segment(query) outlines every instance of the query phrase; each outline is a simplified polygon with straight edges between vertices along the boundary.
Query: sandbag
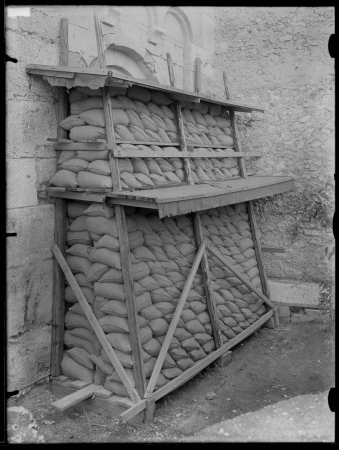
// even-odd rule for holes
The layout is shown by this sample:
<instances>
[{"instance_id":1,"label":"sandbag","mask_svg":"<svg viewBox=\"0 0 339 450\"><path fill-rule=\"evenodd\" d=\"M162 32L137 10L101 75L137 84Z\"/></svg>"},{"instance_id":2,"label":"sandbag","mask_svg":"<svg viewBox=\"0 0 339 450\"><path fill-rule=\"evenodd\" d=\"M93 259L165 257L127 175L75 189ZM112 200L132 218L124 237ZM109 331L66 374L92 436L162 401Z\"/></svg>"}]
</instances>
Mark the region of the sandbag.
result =
<instances>
[{"instance_id":1,"label":"sandbag","mask_svg":"<svg viewBox=\"0 0 339 450\"><path fill-rule=\"evenodd\" d=\"M57 187L74 188L78 187L77 177L76 173L72 172L73 171L66 170L60 169L62 170L57 171L50 181L51 184Z\"/></svg>"},{"instance_id":2,"label":"sandbag","mask_svg":"<svg viewBox=\"0 0 339 450\"><path fill-rule=\"evenodd\" d=\"M179 341L180 341L181 346L184 348L186 352L189 352L196 349L200 349L200 346L198 342L190 335L190 337L185 339L181 341L180 340L179 336L177 336Z\"/></svg>"},{"instance_id":3,"label":"sandbag","mask_svg":"<svg viewBox=\"0 0 339 450\"><path fill-rule=\"evenodd\" d=\"M111 176L98 174L99 173L94 173L87 171L80 171L77 176L77 181L80 187L92 189L110 189L113 187L112 180Z\"/></svg>"},{"instance_id":4,"label":"sandbag","mask_svg":"<svg viewBox=\"0 0 339 450\"><path fill-rule=\"evenodd\" d=\"M183 371L184 371L194 366L194 362L188 356L184 358L182 358L176 361L176 363L179 369L180 369Z\"/></svg>"},{"instance_id":5,"label":"sandbag","mask_svg":"<svg viewBox=\"0 0 339 450\"><path fill-rule=\"evenodd\" d=\"M67 254L65 258L67 263L71 270L74 274L82 272L83 273L87 276L87 274L91 268L92 264L88 259L82 257L69 255Z\"/></svg>"},{"instance_id":6,"label":"sandbag","mask_svg":"<svg viewBox=\"0 0 339 450\"><path fill-rule=\"evenodd\" d=\"M207 356L203 349L201 348L197 349L195 349L188 352L189 355L191 359L195 362L201 359L203 359Z\"/></svg>"},{"instance_id":7,"label":"sandbag","mask_svg":"<svg viewBox=\"0 0 339 450\"><path fill-rule=\"evenodd\" d=\"M75 361L83 366L88 368L89 369L94 369L94 366L92 361L89 356L91 355L84 349L79 347L73 347L65 352Z\"/></svg>"},{"instance_id":8,"label":"sandbag","mask_svg":"<svg viewBox=\"0 0 339 450\"><path fill-rule=\"evenodd\" d=\"M172 103L173 103L173 101L161 92L157 91L151 91L151 102L152 102L156 105L160 106L164 105L166 106Z\"/></svg>"},{"instance_id":9,"label":"sandbag","mask_svg":"<svg viewBox=\"0 0 339 450\"><path fill-rule=\"evenodd\" d=\"M59 123L59 126L65 130L69 131L74 127L82 126L86 125L86 124L85 120L82 119L78 116L80 115L71 115L69 116Z\"/></svg>"},{"instance_id":10,"label":"sandbag","mask_svg":"<svg viewBox=\"0 0 339 450\"><path fill-rule=\"evenodd\" d=\"M119 238L118 234L116 221L115 217L108 219L104 217L87 217L86 222L87 229L89 232L103 235L107 234L117 239Z\"/></svg>"},{"instance_id":11,"label":"sandbag","mask_svg":"<svg viewBox=\"0 0 339 450\"><path fill-rule=\"evenodd\" d=\"M138 294L136 290L136 285L137 287L138 283L134 283L135 293L136 296L137 312L139 312L145 308L152 305L152 301L151 296L149 292L145 292L141 294Z\"/></svg>"},{"instance_id":12,"label":"sandbag","mask_svg":"<svg viewBox=\"0 0 339 450\"><path fill-rule=\"evenodd\" d=\"M151 95L149 91L138 86L132 85L127 91L127 97L132 100L137 100L143 103L148 103L151 99Z\"/></svg>"},{"instance_id":13,"label":"sandbag","mask_svg":"<svg viewBox=\"0 0 339 450\"><path fill-rule=\"evenodd\" d=\"M88 97L89 96L82 92L77 89L71 89L69 93L68 99L70 104L83 99L88 98Z\"/></svg>"},{"instance_id":14,"label":"sandbag","mask_svg":"<svg viewBox=\"0 0 339 450\"><path fill-rule=\"evenodd\" d=\"M76 328L86 328L90 331L92 331L93 330L91 325L87 318L79 314L76 314L69 310L69 311L66 312L64 319L65 323L65 327L70 330Z\"/></svg>"},{"instance_id":15,"label":"sandbag","mask_svg":"<svg viewBox=\"0 0 339 450\"><path fill-rule=\"evenodd\" d=\"M89 304L93 305L94 301L94 297L93 290L90 288L81 286L80 288L82 292ZM65 300L69 302L70 303L76 303L79 301L78 300L70 286L66 286L65 291Z\"/></svg>"},{"instance_id":16,"label":"sandbag","mask_svg":"<svg viewBox=\"0 0 339 450\"><path fill-rule=\"evenodd\" d=\"M61 370L64 375L71 379L76 380L93 383L94 379L94 371L80 364L69 356L65 351L61 363Z\"/></svg>"},{"instance_id":17,"label":"sandbag","mask_svg":"<svg viewBox=\"0 0 339 450\"><path fill-rule=\"evenodd\" d=\"M129 99L129 98L125 96L119 96L121 95L117 96L117 100L123 105L123 109L130 109L134 111L138 110L137 109L133 101Z\"/></svg>"},{"instance_id":18,"label":"sandbag","mask_svg":"<svg viewBox=\"0 0 339 450\"><path fill-rule=\"evenodd\" d=\"M93 353L94 349L93 348L93 343L83 337L76 335L71 334L70 330L65 330L64 335L64 345L68 348L79 347L85 349L89 354ZM93 333L92 335L92 340L93 338ZM74 331L76 330L71 330ZM90 330L85 330L88 331Z\"/></svg>"},{"instance_id":19,"label":"sandbag","mask_svg":"<svg viewBox=\"0 0 339 450\"><path fill-rule=\"evenodd\" d=\"M201 333L205 332L204 328L198 320L194 319L185 323L185 327L188 332L192 334Z\"/></svg>"},{"instance_id":20,"label":"sandbag","mask_svg":"<svg viewBox=\"0 0 339 450\"><path fill-rule=\"evenodd\" d=\"M154 336L160 336L166 334L169 327L168 323L163 319L161 318L157 318L159 319L154 319L150 321L149 321L148 325L151 329Z\"/></svg>"},{"instance_id":21,"label":"sandbag","mask_svg":"<svg viewBox=\"0 0 339 450\"><path fill-rule=\"evenodd\" d=\"M96 296L103 297L110 300L115 300L124 301L125 297L125 293L123 284L113 283L105 283L95 282L94 285L94 295Z\"/></svg>"}]
</instances>

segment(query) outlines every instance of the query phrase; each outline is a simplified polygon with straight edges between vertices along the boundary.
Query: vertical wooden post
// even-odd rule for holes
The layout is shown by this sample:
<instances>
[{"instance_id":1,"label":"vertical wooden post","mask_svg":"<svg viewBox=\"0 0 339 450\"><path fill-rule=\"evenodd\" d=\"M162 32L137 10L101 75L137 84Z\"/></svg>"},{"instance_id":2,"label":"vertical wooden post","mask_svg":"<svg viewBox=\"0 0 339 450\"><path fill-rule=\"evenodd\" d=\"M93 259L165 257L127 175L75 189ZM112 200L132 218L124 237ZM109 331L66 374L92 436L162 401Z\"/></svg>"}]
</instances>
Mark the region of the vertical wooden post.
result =
<instances>
[{"instance_id":1,"label":"vertical wooden post","mask_svg":"<svg viewBox=\"0 0 339 450\"><path fill-rule=\"evenodd\" d=\"M65 282L64 275L57 261L55 259L53 270L53 290L52 313L51 350L51 376L61 376L61 362L63 354L64 340L65 288ZM65 256L66 246L65 247L66 231L66 200L61 198L55 198L55 218L54 243L58 245L64 257ZM60 22L60 51L59 64L62 66L68 66L68 19L62 18ZM67 117L68 113L68 97L66 88L58 87L58 100L57 117L58 123ZM67 131L58 126L57 133L57 138L67 138Z\"/></svg>"},{"instance_id":2,"label":"vertical wooden post","mask_svg":"<svg viewBox=\"0 0 339 450\"><path fill-rule=\"evenodd\" d=\"M197 92L201 92L201 61L198 55L195 60L195 91Z\"/></svg>"},{"instance_id":3,"label":"vertical wooden post","mask_svg":"<svg viewBox=\"0 0 339 450\"><path fill-rule=\"evenodd\" d=\"M167 53L166 55L168 68L170 83L173 88L175 86L175 82L174 69L173 64L170 53Z\"/></svg>"},{"instance_id":4,"label":"vertical wooden post","mask_svg":"<svg viewBox=\"0 0 339 450\"><path fill-rule=\"evenodd\" d=\"M133 281L132 267L130 257L129 241L124 207L119 205L115 205L115 214L119 238L123 280L124 280L125 297L130 338L132 350L133 367L133 371L136 389L140 397L143 398L146 387L146 381L142 353L142 347L139 332L139 326L137 318L137 309ZM110 154L110 162L113 190L121 190L121 183L118 165L113 153L116 148L116 144L114 130L114 126L109 89L106 85L103 88L103 99L107 138L108 142L112 147ZM106 62L102 42L102 27L99 13L94 10L94 17L98 54L98 58L99 64L102 69L106 69Z\"/></svg>"},{"instance_id":5,"label":"vertical wooden post","mask_svg":"<svg viewBox=\"0 0 339 450\"><path fill-rule=\"evenodd\" d=\"M252 234L260 278L264 295L265 295L270 299L270 295L268 286L267 277L262 255L260 241L258 237L257 231L257 227L253 205L251 201L246 202L248 214L249 216ZM235 142L236 152L242 152L242 147L234 110L230 108L231 123L233 130L233 137ZM229 101L231 98L226 72L224 70L223 75L226 97ZM246 171L245 160L243 157L239 159L239 163L241 175L246 178L247 176ZM279 325L279 319L277 307L272 308L274 312L273 319L275 327Z\"/></svg>"}]
</instances>

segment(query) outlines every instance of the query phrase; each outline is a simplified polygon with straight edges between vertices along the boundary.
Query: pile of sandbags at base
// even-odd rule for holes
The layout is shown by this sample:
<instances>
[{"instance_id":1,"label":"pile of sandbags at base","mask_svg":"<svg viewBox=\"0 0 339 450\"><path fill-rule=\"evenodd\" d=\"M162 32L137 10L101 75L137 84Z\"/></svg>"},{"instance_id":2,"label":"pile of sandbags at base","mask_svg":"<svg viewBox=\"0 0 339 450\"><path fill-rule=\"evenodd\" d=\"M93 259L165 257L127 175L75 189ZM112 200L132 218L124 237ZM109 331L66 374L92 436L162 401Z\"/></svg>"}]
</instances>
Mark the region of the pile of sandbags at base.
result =
<instances>
[{"instance_id":1,"label":"pile of sandbags at base","mask_svg":"<svg viewBox=\"0 0 339 450\"><path fill-rule=\"evenodd\" d=\"M209 210L200 215L205 239L210 245L214 247L250 282L258 289L262 291L262 289L249 219L245 203L239 203ZM209 265L215 300L218 308L222 332L230 339L253 323L266 312L266 308L262 301L255 293L251 291L237 278L213 255L209 254Z\"/></svg>"},{"instance_id":2,"label":"pile of sandbags at base","mask_svg":"<svg viewBox=\"0 0 339 450\"><path fill-rule=\"evenodd\" d=\"M135 144L118 144L118 150L145 150L150 148L156 151L179 150L169 144L179 142L178 129L175 114L175 107L171 99L159 92L151 92L139 87L133 86L126 91L111 88L111 100L116 139L135 142ZM108 150L94 151L62 151L58 163L58 171L50 181L53 186L71 188L112 188L111 172ZM205 103L197 104L182 102L182 114L187 143L199 149L199 145L227 145L229 152L234 144L228 112L219 106ZM107 140L103 104L100 90L93 90L79 87L70 91L71 114L58 125L68 131L70 139L76 142ZM182 158L147 158L145 167L140 171L140 167L129 158L118 160L122 189L148 189L153 186L179 184L185 181ZM238 158L191 158L192 176L195 182L214 180L222 180L239 175ZM136 144L139 142L167 142L169 147L160 147L154 144L148 146Z\"/></svg>"}]
</instances>

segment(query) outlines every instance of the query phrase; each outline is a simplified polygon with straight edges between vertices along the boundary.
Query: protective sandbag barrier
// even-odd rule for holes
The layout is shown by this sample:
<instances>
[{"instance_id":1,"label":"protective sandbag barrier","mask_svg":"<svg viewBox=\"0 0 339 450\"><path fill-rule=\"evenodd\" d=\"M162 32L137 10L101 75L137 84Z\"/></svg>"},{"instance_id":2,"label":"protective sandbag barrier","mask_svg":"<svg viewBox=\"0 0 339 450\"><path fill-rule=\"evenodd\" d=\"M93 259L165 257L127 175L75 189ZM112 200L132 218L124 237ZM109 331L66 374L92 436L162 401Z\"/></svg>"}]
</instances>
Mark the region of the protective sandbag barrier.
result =
<instances>
[{"instance_id":1,"label":"protective sandbag barrier","mask_svg":"<svg viewBox=\"0 0 339 450\"><path fill-rule=\"evenodd\" d=\"M139 328L146 379L150 378L189 272L198 250L191 215L162 219L146 210L129 207L125 209ZM67 201L67 261L78 283L123 367L134 386L132 348L129 333L119 246L114 208L102 204ZM66 290L65 341L66 351L62 363L62 372L70 378L101 384L118 396L128 396L127 392L75 297L68 286ZM203 359L216 348L213 336L200 267L195 276L154 390L163 386ZM205 211L200 215L204 237L209 244L216 247L222 255L228 259L236 269L261 291L261 286L248 215L245 203ZM208 256L212 285L222 336L223 344L245 330L266 312L266 308L256 294L250 291L230 272L222 268L222 264L216 258Z\"/></svg>"},{"instance_id":2,"label":"protective sandbag barrier","mask_svg":"<svg viewBox=\"0 0 339 450\"><path fill-rule=\"evenodd\" d=\"M171 147L171 143L179 143L179 133L174 102L162 93L148 90L133 86L127 90L127 95L122 95L121 91L112 89L110 93L115 135L116 139L135 142L137 144L118 144L117 148L122 154L126 150L150 150L163 152L167 150L180 151L175 147ZM112 189L111 171L108 151L80 151L63 151L58 162L58 170L50 181L52 186L69 188ZM187 145L193 145L198 150L200 145L228 145L228 153L233 151L234 144L229 113L222 107L207 103L195 104L181 101L183 124ZM133 158L119 159L119 167L122 189L150 189L158 187L179 185L186 180L182 158L172 158ZM98 141L107 142L103 102L100 90L92 91L88 87L85 93L75 88L69 94L71 115L58 124L69 133L69 138L75 142ZM238 158L190 158L193 179L196 184L208 181L222 181L239 175ZM140 145L136 142L168 143L167 147L152 145ZM204 148L205 151L213 148Z\"/></svg>"}]
</instances>

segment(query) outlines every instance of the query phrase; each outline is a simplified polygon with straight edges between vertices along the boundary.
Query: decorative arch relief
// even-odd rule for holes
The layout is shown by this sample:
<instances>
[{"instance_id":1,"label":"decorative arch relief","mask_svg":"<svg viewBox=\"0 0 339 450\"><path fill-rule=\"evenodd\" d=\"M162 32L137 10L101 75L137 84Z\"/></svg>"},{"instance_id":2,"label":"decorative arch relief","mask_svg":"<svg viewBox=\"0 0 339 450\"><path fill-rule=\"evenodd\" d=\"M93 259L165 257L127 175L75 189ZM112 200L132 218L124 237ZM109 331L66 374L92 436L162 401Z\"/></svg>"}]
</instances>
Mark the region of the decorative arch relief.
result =
<instances>
[{"instance_id":1,"label":"decorative arch relief","mask_svg":"<svg viewBox=\"0 0 339 450\"><path fill-rule=\"evenodd\" d=\"M109 9L102 20L102 23L111 27L115 26L117 23L120 16L122 12L122 10L120 7L116 7L116 6Z\"/></svg>"}]
</instances>

